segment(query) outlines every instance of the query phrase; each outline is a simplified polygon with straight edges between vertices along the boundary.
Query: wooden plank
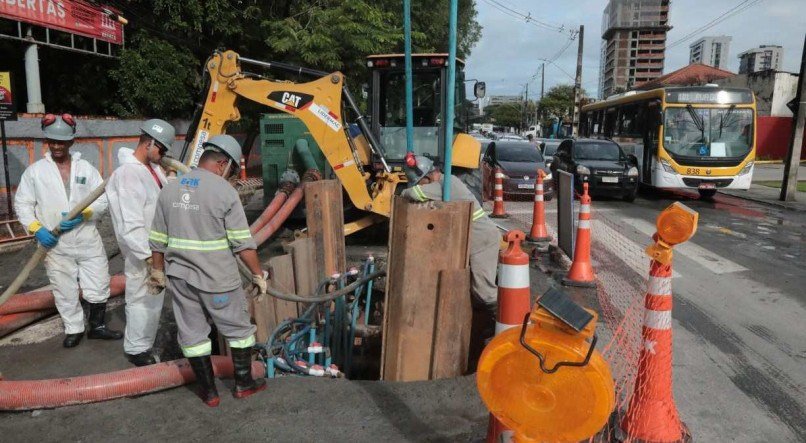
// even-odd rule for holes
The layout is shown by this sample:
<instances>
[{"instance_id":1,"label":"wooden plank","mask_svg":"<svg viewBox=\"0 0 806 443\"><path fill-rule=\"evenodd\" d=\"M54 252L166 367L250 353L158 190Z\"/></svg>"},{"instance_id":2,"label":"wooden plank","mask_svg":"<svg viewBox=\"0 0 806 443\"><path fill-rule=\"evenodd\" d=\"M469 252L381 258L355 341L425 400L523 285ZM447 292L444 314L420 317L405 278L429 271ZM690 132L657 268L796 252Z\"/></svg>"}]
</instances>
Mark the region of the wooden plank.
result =
<instances>
[{"instance_id":1,"label":"wooden plank","mask_svg":"<svg viewBox=\"0 0 806 443\"><path fill-rule=\"evenodd\" d=\"M394 200L390 229L389 254L386 292L381 374L383 380L400 381L427 380L431 373L431 353L433 344L439 285L439 272L443 270L467 269L469 257L469 230L472 208L472 202L439 202L411 203L399 197Z\"/></svg>"},{"instance_id":2,"label":"wooden plank","mask_svg":"<svg viewBox=\"0 0 806 443\"><path fill-rule=\"evenodd\" d=\"M308 229L307 233L314 243L314 254L317 272L316 281L320 281L326 277L336 273L345 272L345 258L344 220L341 183L336 180L320 180L320 181L305 183L306 220Z\"/></svg>"},{"instance_id":3,"label":"wooden plank","mask_svg":"<svg viewBox=\"0 0 806 443\"><path fill-rule=\"evenodd\" d=\"M284 246L284 249L291 254L293 262L295 286L299 295L303 296L313 294L317 287L319 282L323 277L319 276L316 271L316 261L314 251L314 239L307 237L301 237ZM302 314L303 307L298 306L298 313Z\"/></svg>"},{"instance_id":4,"label":"wooden plank","mask_svg":"<svg viewBox=\"0 0 806 443\"><path fill-rule=\"evenodd\" d=\"M431 366L431 379L451 378L463 375L467 369L471 331L472 310L470 294L470 268L453 270L447 270L439 272L437 311L435 324Z\"/></svg>"},{"instance_id":5,"label":"wooden plank","mask_svg":"<svg viewBox=\"0 0 806 443\"><path fill-rule=\"evenodd\" d=\"M270 279L269 284L276 289L288 293L296 293L294 278L293 262L290 253L284 255L276 256L269 259L268 264ZM296 318L298 315L296 303L282 300L273 297L269 297L273 303L273 321L269 330L270 333L282 320L289 318Z\"/></svg>"}]
</instances>

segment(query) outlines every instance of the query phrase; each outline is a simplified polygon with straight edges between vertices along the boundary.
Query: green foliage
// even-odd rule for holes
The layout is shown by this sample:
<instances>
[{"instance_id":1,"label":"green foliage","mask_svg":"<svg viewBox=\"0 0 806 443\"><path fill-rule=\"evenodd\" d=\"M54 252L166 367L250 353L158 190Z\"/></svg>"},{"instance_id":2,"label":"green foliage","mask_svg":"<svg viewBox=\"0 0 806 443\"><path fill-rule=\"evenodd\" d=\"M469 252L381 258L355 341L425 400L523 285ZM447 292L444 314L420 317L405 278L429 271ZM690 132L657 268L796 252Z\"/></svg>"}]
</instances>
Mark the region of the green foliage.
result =
<instances>
[{"instance_id":1,"label":"green foliage","mask_svg":"<svg viewBox=\"0 0 806 443\"><path fill-rule=\"evenodd\" d=\"M489 106L485 109L485 113L489 116L489 121L493 123L497 126L514 127L518 128L521 126L522 118L522 107L515 105L503 104L501 105L495 105Z\"/></svg>"}]
</instances>

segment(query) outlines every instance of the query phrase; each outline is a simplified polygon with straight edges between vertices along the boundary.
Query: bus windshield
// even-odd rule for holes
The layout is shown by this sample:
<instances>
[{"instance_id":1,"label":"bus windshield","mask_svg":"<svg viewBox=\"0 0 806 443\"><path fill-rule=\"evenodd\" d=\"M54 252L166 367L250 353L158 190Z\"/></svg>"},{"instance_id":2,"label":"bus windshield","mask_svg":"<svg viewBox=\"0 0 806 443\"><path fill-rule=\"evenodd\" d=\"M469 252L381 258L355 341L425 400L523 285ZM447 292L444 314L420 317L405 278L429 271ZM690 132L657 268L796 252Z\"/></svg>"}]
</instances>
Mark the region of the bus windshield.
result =
<instances>
[{"instance_id":1,"label":"bus windshield","mask_svg":"<svg viewBox=\"0 0 806 443\"><path fill-rule=\"evenodd\" d=\"M734 106L727 108L695 108L690 105L681 108L677 107L665 109L663 147L673 155L696 157L711 157L734 158L746 156L751 150L753 138L753 111L749 109L738 109Z\"/></svg>"}]
</instances>

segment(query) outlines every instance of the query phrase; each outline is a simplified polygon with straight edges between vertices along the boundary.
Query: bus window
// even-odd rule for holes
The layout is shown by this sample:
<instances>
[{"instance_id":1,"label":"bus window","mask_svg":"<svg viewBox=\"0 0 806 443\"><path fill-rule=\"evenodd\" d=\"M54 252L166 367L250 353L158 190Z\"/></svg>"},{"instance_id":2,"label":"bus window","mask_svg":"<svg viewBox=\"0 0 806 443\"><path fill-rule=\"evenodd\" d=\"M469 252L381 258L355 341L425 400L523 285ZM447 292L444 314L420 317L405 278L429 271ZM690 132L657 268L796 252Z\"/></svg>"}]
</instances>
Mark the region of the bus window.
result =
<instances>
[{"instance_id":1,"label":"bus window","mask_svg":"<svg viewBox=\"0 0 806 443\"><path fill-rule=\"evenodd\" d=\"M612 137L615 132L615 128L617 116L616 108L609 108L606 112L604 119L604 135L608 137Z\"/></svg>"},{"instance_id":2,"label":"bus window","mask_svg":"<svg viewBox=\"0 0 806 443\"><path fill-rule=\"evenodd\" d=\"M753 111L749 109L736 109L735 107L719 109L711 108L694 108L690 106L682 108L667 108L665 112L663 145L670 153L682 156L699 157L723 157L733 158L746 156L752 148L753 134Z\"/></svg>"}]
</instances>

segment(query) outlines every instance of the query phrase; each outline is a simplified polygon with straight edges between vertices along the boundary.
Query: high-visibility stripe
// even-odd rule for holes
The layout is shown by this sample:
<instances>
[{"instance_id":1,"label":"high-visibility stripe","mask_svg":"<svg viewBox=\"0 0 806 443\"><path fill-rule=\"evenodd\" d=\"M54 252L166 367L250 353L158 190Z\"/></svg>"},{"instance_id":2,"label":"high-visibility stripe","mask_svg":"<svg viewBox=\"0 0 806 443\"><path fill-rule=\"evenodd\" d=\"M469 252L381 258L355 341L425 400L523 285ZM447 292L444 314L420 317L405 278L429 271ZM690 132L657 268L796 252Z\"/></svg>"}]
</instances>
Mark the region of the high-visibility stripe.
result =
<instances>
[{"instance_id":1,"label":"high-visibility stripe","mask_svg":"<svg viewBox=\"0 0 806 443\"><path fill-rule=\"evenodd\" d=\"M168 238L168 248L189 250L206 251L212 251L229 249L229 244L226 238L215 240L209 240L205 241L173 238Z\"/></svg>"},{"instance_id":2,"label":"high-visibility stripe","mask_svg":"<svg viewBox=\"0 0 806 443\"><path fill-rule=\"evenodd\" d=\"M475 211L472 215L472 220L475 221L481 218L485 215L485 210L484 212L483 208L479 208L479 209Z\"/></svg>"},{"instance_id":3,"label":"high-visibility stripe","mask_svg":"<svg viewBox=\"0 0 806 443\"><path fill-rule=\"evenodd\" d=\"M534 201L536 202L540 202L544 201L544 196L542 194L538 194L534 196Z\"/></svg>"},{"instance_id":4,"label":"high-visibility stripe","mask_svg":"<svg viewBox=\"0 0 806 443\"><path fill-rule=\"evenodd\" d=\"M230 240L238 240L251 238L251 234L249 228L244 230L226 230L227 234L227 238Z\"/></svg>"},{"instance_id":5,"label":"high-visibility stripe","mask_svg":"<svg viewBox=\"0 0 806 443\"><path fill-rule=\"evenodd\" d=\"M590 229L590 220L579 220L578 228L583 229Z\"/></svg>"},{"instance_id":6,"label":"high-visibility stripe","mask_svg":"<svg viewBox=\"0 0 806 443\"><path fill-rule=\"evenodd\" d=\"M544 185L542 184L537 184L536 187L536 191L544 191Z\"/></svg>"},{"instance_id":7,"label":"high-visibility stripe","mask_svg":"<svg viewBox=\"0 0 806 443\"><path fill-rule=\"evenodd\" d=\"M211 342L208 339L207 341L194 345L181 348L183 354L186 358L204 356L211 354L212 350Z\"/></svg>"},{"instance_id":8,"label":"high-visibility stripe","mask_svg":"<svg viewBox=\"0 0 806 443\"><path fill-rule=\"evenodd\" d=\"M590 205L591 204L582 204L580 207L580 212L589 213L591 208Z\"/></svg>"},{"instance_id":9,"label":"high-visibility stripe","mask_svg":"<svg viewBox=\"0 0 806 443\"><path fill-rule=\"evenodd\" d=\"M167 234L156 231L151 230L149 233L149 240L152 240L156 242L164 243L168 243L168 238Z\"/></svg>"},{"instance_id":10,"label":"high-visibility stripe","mask_svg":"<svg viewBox=\"0 0 806 443\"><path fill-rule=\"evenodd\" d=\"M498 271L499 288L519 289L528 288L530 287L529 273L529 265L511 265L500 263Z\"/></svg>"},{"instance_id":11,"label":"high-visibility stripe","mask_svg":"<svg viewBox=\"0 0 806 443\"><path fill-rule=\"evenodd\" d=\"M494 199L494 201L503 201L503 197L499 196L495 196Z\"/></svg>"},{"instance_id":12,"label":"high-visibility stripe","mask_svg":"<svg viewBox=\"0 0 806 443\"><path fill-rule=\"evenodd\" d=\"M650 276L648 284L648 288L647 293L655 295L671 295L672 291L672 281L671 277L658 277Z\"/></svg>"},{"instance_id":13,"label":"high-visibility stripe","mask_svg":"<svg viewBox=\"0 0 806 443\"><path fill-rule=\"evenodd\" d=\"M503 179L506 176L502 173L495 173L495 178Z\"/></svg>"},{"instance_id":14,"label":"high-visibility stripe","mask_svg":"<svg viewBox=\"0 0 806 443\"><path fill-rule=\"evenodd\" d=\"M644 317L644 326L657 330L667 330L671 329L672 321L672 315L671 311L656 311L646 309Z\"/></svg>"},{"instance_id":15,"label":"high-visibility stripe","mask_svg":"<svg viewBox=\"0 0 806 443\"><path fill-rule=\"evenodd\" d=\"M428 200L427 196L425 194L422 190L419 185L415 185L412 189L413 192L415 197L418 201L424 201Z\"/></svg>"},{"instance_id":16,"label":"high-visibility stripe","mask_svg":"<svg viewBox=\"0 0 806 443\"><path fill-rule=\"evenodd\" d=\"M495 190L503 190L503 185L501 184L495 184L494 187Z\"/></svg>"},{"instance_id":17,"label":"high-visibility stripe","mask_svg":"<svg viewBox=\"0 0 806 443\"><path fill-rule=\"evenodd\" d=\"M253 335L243 339L238 339L228 340L230 347L235 348L248 348L252 347L255 343L255 339L254 335Z\"/></svg>"}]
</instances>

